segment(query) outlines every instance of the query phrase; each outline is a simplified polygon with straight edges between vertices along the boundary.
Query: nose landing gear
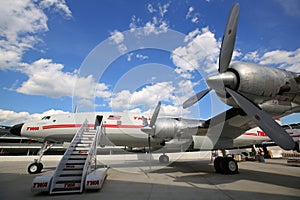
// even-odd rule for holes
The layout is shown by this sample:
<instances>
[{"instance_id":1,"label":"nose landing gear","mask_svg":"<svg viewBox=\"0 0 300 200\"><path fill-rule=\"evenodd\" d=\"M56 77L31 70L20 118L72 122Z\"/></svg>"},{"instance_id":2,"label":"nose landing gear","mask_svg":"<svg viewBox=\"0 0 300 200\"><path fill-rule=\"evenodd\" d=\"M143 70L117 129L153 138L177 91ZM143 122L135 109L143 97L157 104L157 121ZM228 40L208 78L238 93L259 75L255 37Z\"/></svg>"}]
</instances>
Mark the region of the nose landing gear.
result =
<instances>
[{"instance_id":1,"label":"nose landing gear","mask_svg":"<svg viewBox=\"0 0 300 200\"><path fill-rule=\"evenodd\" d=\"M49 143L48 141L45 141L43 145L39 151L38 154L39 158L34 160L34 162L29 165L27 170L29 174L36 174L41 172L43 168L43 164L41 163L41 159L45 152L50 149L53 145L53 143Z\"/></svg>"}]
</instances>

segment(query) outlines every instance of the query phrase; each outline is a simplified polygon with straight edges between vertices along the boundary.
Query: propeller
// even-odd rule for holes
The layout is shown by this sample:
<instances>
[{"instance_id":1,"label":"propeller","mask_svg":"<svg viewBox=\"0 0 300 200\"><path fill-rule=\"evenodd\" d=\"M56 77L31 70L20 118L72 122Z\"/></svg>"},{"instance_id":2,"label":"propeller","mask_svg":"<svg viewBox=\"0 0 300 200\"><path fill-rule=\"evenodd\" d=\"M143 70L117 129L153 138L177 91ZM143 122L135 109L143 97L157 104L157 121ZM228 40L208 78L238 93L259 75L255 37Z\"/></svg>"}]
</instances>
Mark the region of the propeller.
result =
<instances>
[{"instance_id":1,"label":"propeller","mask_svg":"<svg viewBox=\"0 0 300 200\"><path fill-rule=\"evenodd\" d=\"M148 124L148 123L144 116L142 116L144 127L140 129L142 130L140 131L142 131L147 134L148 134L149 137L155 135L155 123L157 119L160 109L161 105L161 102L159 101L155 109L153 114L152 115L150 122L150 124Z\"/></svg>"},{"instance_id":2,"label":"propeller","mask_svg":"<svg viewBox=\"0 0 300 200\"><path fill-rule=\"evenodd\" d=\"M209 88L207 89L202 91L191 97L183 103L183 107L184 109L189 107L196 103L197 102L209 92L210 92L211 89Z\"/></svg>"},{"instance_id":3,"label":"propeller","mask_svg":"<svg viewBox=\"0 0 300 200\"><path fill-rule=\"evenodd\" d=\"M238 23L239 9L239 5L237 2L232 8L229 15L226 26L221 46L221 48L219 56L219 68L218 70L220 74L214 75L210 77L208 77L206 81L210 86L209 81L213 84L217 82L218 82L217 87L224 86L227 81L226 76L228 74L227 70L231 60L235 42ZM193 105L201 99L209 92L213 89L216 89L216 85L212 85L212 87L202 91L191 97L183 103L183 108L187 108ZM222 76L224 73L225 77L220 78L215 76ZM232 82L231 84L227 86L235 87ZM223 87L219 89L224 91ZM235 79L234 83L238 82ZM228 79L232 81L232 78ZM213 79L213 81L209 80Z\"/></svg>"},{"instance_id":4,"label":"propeller","mask_svg":"<svg viewBox=\"0 0 300 200\"><path fill-rule=\"evenodd\" d=\"M245 97L236 91L237 86L238 82L236 75L232 72L227 70L229 66L231 60L235 42L238 23L239 9L239 4L235 4L232 8L229 15L226 26L221 46L219 57L219 73L211 76L206 79L206 82L209 88L198 93L187 100L183 104L183 108L188 108L201 99L212 89L216 91L220 94L229 94L240 108L242 108L247 115L251 117L254 123L258 126L278 145L282 148L286 150L290 150L296 148L295 143L286 131L270 117L267 113L262 110L256 105Z\"/></svg>"},{"instance_id":5,"label":"propeller","mask_svg":"<svg viewBox=\"0 0 300 200\"><path fill-rule=\"evenodd\" d=\"M140 129L142 131L148 135L148 139L149 157L149 167L151 171L151 168L151 136L155 136L155 124L158 117L161 106L161 102L159 101L152 115L150 122L150 124L148 124L148 122L144 116L142 116L143 123L144 127Z\"/></svg>"}]
</instances>

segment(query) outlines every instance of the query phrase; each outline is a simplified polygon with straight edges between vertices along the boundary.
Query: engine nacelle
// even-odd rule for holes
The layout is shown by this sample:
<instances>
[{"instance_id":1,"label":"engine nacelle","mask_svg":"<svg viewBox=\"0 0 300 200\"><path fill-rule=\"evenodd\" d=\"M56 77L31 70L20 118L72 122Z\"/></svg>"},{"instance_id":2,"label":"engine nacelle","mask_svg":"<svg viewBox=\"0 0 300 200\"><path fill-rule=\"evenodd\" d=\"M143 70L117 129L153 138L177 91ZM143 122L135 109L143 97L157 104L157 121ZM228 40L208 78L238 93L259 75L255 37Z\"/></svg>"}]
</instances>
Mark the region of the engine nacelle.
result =
<instances>
[{"instance_id":1,"label":"engine nacelle","mask_svg":"<svg viewBox=\"0 0 300 200\"><path fill-rule=\"evenodd\" d=\"M235 62L231 64L226 73L228 74L231 73L235 74L236 80L235 82L231 82L230 88L234 89L243 95L256 104L261 106L262 109L269 113L276 114L280 115L295 108L291 103L286 103L293 101L299 92L297 83L295 79L295 74L281 69L269 67L252 63ZM224 89L223 92L216 91L221 100L227 104L232 106L237 107L237 105L234 101L228 94L224 94Z\"/></svg>"},{"instance_id":2,"label":"engine nacelle","mask_svg":"<svg viewBox=\"0 0 300 200\"><path fill-rule=\"evenodd\" d=\"M156 121L155 126L155 132L154 137L157 137L162 138L168 140L176 138L191 138L191 136L196 134L198 130L198 127L205 127L206 125L204 121L186 119L178 118L161 118Z\"/></svg>"}]
</instances>

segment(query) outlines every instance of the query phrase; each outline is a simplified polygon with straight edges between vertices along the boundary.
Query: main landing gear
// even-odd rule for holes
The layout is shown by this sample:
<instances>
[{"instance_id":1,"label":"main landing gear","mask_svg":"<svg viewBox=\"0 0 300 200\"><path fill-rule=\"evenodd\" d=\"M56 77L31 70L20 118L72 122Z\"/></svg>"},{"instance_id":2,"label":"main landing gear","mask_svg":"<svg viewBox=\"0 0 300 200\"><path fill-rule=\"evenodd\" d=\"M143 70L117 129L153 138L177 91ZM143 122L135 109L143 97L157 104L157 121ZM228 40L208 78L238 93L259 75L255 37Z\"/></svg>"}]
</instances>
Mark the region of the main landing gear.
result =
<instances>
[{"instance_id":1,"label":"main landing gear","mask_svg":"<svg viewBox=\"0 0 300 200\"><path fill-rule=\"evenodd\" d=\"M166 155L164 154L159 157L159 161L161 164L165 164L169 163L169 157Z\"/></svg>"},{"instance_id":2,"label":"main landing gear","mask_svg":"<svg viewBox=\"0 0 300 200\"><path fill-rule=\"evenodd\" d=\"M229 174L237 174L238 172L238 166L236 161L231 157L224 157L218 156L214 161L214 167L216 171L216 173Z\"/></svg>"},{"instance_id":3,"label":"main landing gear","mask_svg":"<svg viewBox=\"0 0 300 200\"><path fill-rule=\"evenodd\" d=\"M34 159L34 162L32 163L28 166L28 170L27 170L29 174L36 174L41 172L43 168L43 164L41 163L41 159L45 152L50 149L53 145L53 143L49 143L48 141L45 141L43 145L39 151L38 154L39 158L38 159Z\"/></svg>"},{"instance_id":4,"label":"main landing gear","mask_svg":"<svg viewBox=\"0 0 300 200\"><path fill-rule=\"evenodd\" d=\"M222 150L223 156L225 157L220 156L215 159L214 162L214 167L216 171L216 173L229 174L237 174L238 172L238 166L236 161L231 157L227 157L225 151L226 150Z\"/></svg>"}]
</instances>

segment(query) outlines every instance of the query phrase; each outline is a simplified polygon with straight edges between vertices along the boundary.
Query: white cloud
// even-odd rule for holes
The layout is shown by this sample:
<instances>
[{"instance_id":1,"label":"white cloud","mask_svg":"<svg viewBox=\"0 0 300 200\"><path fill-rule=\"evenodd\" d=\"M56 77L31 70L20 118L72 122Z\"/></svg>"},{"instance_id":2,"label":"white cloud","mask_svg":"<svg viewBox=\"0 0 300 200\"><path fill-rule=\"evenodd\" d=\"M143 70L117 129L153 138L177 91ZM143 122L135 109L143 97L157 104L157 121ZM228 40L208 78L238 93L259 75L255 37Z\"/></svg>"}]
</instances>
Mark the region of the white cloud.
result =
<instances>
[{"instance_id":1,"label":"white cloud","mask_svg":"<svg viewBox=\"0 0 300 200\"><path fill-rule=\"evenodd\" d=\"M40 34L48 31L47 23L48 19L46 15L43 10L47 8L54 12L63 11L66 16L71 17L71 13L66 4L64 0L50 0L40 1L20 0L8 1L2 0L0 10L0 70L13 69L18 66L22 59L24 53L29 49L33 49L35 45L41 41Z\"/></svg>"},{"instance_id":2,"label":"white cloud","mask_svg":"<svg viewBox=\"0 0 300 200\"><path fill-rule=\"evenodd\" d=\"M161 5L159 4L158 8L159 10L160 16L163 17L164 17L164 15L168 12L168 8L170 5L170 3L165 3L167 4Z\"/></svg>"},{"instance_id":3,"label":"white cloud","mask_svg":"<svg viewBox=\"0 0 300 200\"><path fill-rule=\"evenodd\" d=\"M155 10L152 4L148 4L147 8L149 13L152 13L157 12L156 8Z\"/></svg>"},{"instance_id":4,"label":"white cloud","mask_svg":"<svg viewBox=\"0 0 300 200\"><path fill-rule=\"evenodd\" d=\"M144 60L148 59L149 57L145 55L139 54L137 54L136 57L137 59Z\"/></svg>"},{"instance_id":5,"label":"white cloud","mask_svg":"<svg viewBox=\"0 0 300 200\"><path fill-rule=\"evenodd\" d=\"M199 21L199 20L198 16L195 16L190 20L194 23L198 23Z\"/></svg>"},{"instance_id":6,"label":"white cloud","mask_svg":"<svg viewBox=\"0 0 300 200\"><path fill-rule=\"evenodd\" d=\"M129 110L134 108L138 106L143 106L147 108L148 108L154 105L159 101L170 101L173 99L173 95L175 88L172 84L172 82L161 82L153 85L149 85L143 88L139 91L132 92L132 93L128 90L124 90L118 93L117 93L112 97L110 105L114 110Z\"/></svg>"},{"instance_id":7,"label":"white cloud","mask_svg":"<svg viewBox=\"0 0 300 200\"><path fill-rule=\"evenodd\" d=\"M190 18L192 13L194 10L194 9L191 5L188 10L188 13L186 15L186 19Z\"/></svg>"},{"instance_id":8,"label":"white cloud","mask_svg":"<svg viewBox=\"0 0 300 200\"><path fill-rule=\"evenodd\" d=\"M192 23L197 23L199 22L199 18L200 14L198 13L194 13L194 9L195 11L194 7L190 6L186 15L186 19L190 19Z\"/></svg>"},{"instance_id":9,"label":"white cloud","mask_svg":"<svg viewBox=\"0 0 300 200\"><path fill-rule=\"evenodd\" d=\"M275 50L267 52L263 53L265 54L260 55L259 52L255 51L247 53L243 58L243 60L250 62L254 62L259 64L277 67L285 69L291 71L299 73L300 71L300 48L297 49L293 51L279 50Z\"/></svg>"},{"instance_id":10,"label":"white cloud","mask_svg":"<svg viewBox=\"0 0 300 200\"><path fill-rule=\"evenodd\" d=\"M40 114L39 113L31 114L27 112L17 112L8 110L4 110L0 109L0 124L3 125L12 125L25 122L25 121L30 120L35 120L40 119L44 116L46 116L56 114L61 114L68 113L61 110L54 110L52 109Z\"/></svg>"},{"instance_id":11,"label":"white cloud","mask_svg":"<svg viewBox=\"0 0 300 200\"><path fill-rule=\"evenodd\" d=\"M270 52L265 53L260 59L259 64L266 65L277 65L281 68L296 72L300 72L300 48L299 48L294 51L279 50L275 50Z\"/></svg>"},{"instance_id":12,"label":"white cloud","mask_svg":"<svg viewBox=\"0 0 300 200\"><path fill-rule=\"evenodd\" d=\"M112 94L108 91L108 87L102 83L97 83L91 75L87 77L79 77L76 72L63 72L63 67L64 68L62 64L53 63L51 59L41 59L36 61L31 64L23 63L21 68L19 70L28 76L28 80L22 83L21 87L16 89L17 92L32 95L41 95L56 98L64 96L74 96L82 98L89 98L100 97L107 98ZM73 94L73 92L75 86L76 90Z\"/></svg>"},{"instance_id":13,"label":"white cloud","mask_svg":"<svg viewBox=\"0 0 300 200\"><path fill-rule=\"evenodd\" d=\"M72 17L72 13L66 4L65 0L43 0L40 2L40 6L43 8L51 8L55 11L63 14L64 16L69 18Z\"/></svg>"},{"instance_id":14,"label":"white cloud","mask_svg":"<svg viewBox=\"0 0 300 200\"><path fill-rule=\"evenodd\" d=\"M259 59L259 55L257 51L252 51L254 52L250 52L246 54L243 58L243 60L248 61L248 60L257 62Z\"/></svg>"},{"instance_id":15,"label":"white cloud","mask_svg":"<svg viewBox=\"0 0 300 200\"><path fill-rule=\"evenodd\" d=\"M118 49L120 53L125 53L127 51L127 47L126 46L123 42L124 42L125 38L123 33L117 30L114 30L116 31L110 33L110 35L111 35L109 39L118 46Z\"/></svg>"},{"instance_id":16,"label":"white cloud","mask_svg":"<svg viewBox=\"0 0 300 200\"><path fill-rule=\"evenodd\" d=\"M168 12L168 8L170 4L171 3L167 3L162 5L158 4L157 6L151 5L153 4L148 4L147 9L149 13L153 15L152 20L145 22L147 23L142 23L142 21L140 18L136 18L136 16L132 16L131 22L129 26L131 32L134 32L138 30L137 28L140 28L138 32L138 34L148 35L153 34L158 35L162 33L164 33L168 31L169 26L167 22L164 18L166 13Z\"/></svg>"},{"instance_id":17,"label":"white cloud","mask_svg":"<svg viewBox=\"0 0 300 200\"><path fill-rule=\"evenodd\" d=\"M0 69L9 69L12 67L16 67L21 60L22 56L27 49L32 49L34 45L39 40L38 33L44 32L48 30L47 23L47 17L42 10L37 7L34 3L28 0L20 1L5 1L1 1L0 14Z\"/></svg>"},{"instance_id":18,"label":"white cloud","mask_svg":"<svg viewBox=\"0 0 300 200\"><path fill-rule=\"evenodd\" d=\"M189 33L184 40L187 43L186 46L182 46L175 49L172 53L171 58L173 62L177 67L175 71L180 75L186 78L192 77L190 73L201 68L206 72L209 73L217 69L217 65L219 52L219 44L216 39L214 34L210 31L207 26L200 31L197 29Z\"/></svg>"}]
</instances>

